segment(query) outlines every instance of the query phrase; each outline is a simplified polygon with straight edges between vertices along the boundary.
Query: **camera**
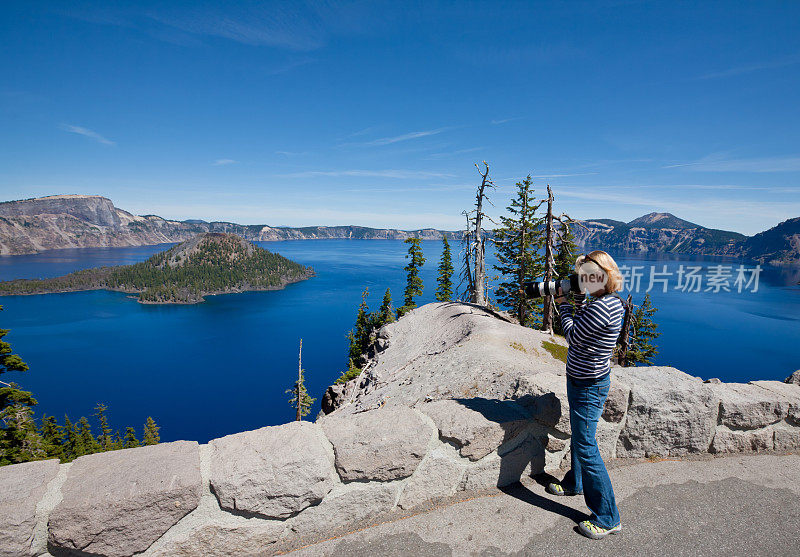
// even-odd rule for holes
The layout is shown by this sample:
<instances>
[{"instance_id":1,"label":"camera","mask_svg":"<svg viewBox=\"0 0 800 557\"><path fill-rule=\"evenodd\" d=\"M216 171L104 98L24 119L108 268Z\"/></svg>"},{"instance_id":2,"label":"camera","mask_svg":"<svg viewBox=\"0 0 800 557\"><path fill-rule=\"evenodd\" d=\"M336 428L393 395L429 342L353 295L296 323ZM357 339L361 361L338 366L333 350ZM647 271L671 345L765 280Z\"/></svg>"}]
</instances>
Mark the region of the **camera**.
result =
<instances>
[{"instance_id":1,"label":"camera","mask_svg":"<svg viewBox=\"0 0 800 557\"><path fill-rule=\"evenodd\" d=\"M555 296L559 294L559 287L561 294L566 295L569 291L578 292L582 289L580 287L579 274L570 274L567 278L548 281L530 281L524 283L524 288L525 296L529 298L536 298L551 295Z\"/></svg>"}]
</instances>

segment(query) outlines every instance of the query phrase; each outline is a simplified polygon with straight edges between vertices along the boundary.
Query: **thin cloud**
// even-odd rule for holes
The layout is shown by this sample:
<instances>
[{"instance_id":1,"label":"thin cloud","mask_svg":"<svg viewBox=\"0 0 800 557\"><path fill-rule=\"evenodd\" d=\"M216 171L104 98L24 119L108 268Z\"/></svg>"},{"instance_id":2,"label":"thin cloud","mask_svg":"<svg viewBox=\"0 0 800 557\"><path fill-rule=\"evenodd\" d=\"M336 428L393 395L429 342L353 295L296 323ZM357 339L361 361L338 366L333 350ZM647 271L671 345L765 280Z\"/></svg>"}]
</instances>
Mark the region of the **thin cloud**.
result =
<instances>
[{"instance_id":1,"label":"thin cloud","mask_svg":"<svg viewBox=\"0 0 800 557\"><path fill-rule=\"evenodd\" d=\"M296 156L305 155L309 153L306 151L300 152L281 150L276 150L275 154L289 157L292 156Z\"/></svg>"},{"instance_id":2,"label":"thin cloud","mask_svg":"<svg viewBox=\"0 0 800 557\"><path fill-rule=\"evenodd\" d=\"M295 178L326 177L371 177L405 179L436 178L451 177L454 175L445 173L435 172L400 170L379 170L375 171L369 170L343 170L341 171L306 171L281 175L284 177Z\"/></svg>"},{"instance_id":3,"label":"thin cloud","mask_svg":"<svg viewBox=\"0 0 800 557\"><path fill-rule=\"evenodd\" d=\"M266 71L266 74L271 75L278 75L289 71L295 68L309 64L315 62L315 59L309 57L305 57L300 59L292 60L286 62L271 69Z\"/></svg>"},{"instance_id":4,"label":"thin cloud","mask_svg":"<svg viewBox=\"0 0 800 557\"><path fill-rule=\"evenodd\" d=\"M577 173L557 174L537 175L533 175L532 178L554 178L569 177L586 176L599 174L596 172L589 172L587 173Z\"/></svg>"},{"instance_id":5,"label":"thin cloud","mask_svg":"<svg viewBox=\"0 0 800 557\"><path fill-rule=\"evenodd\" d=\"M75 7L61 10L64 15L97 24L110 25L131 29L148 34L159 40L186 45L199 45L207 37L227 40L251 46L265 46L297 51L311 51L323 47L335 36L349 36L375 33L389 22L381 7L358 2L352 3L308 1L292 3L256 3L246 2L209 3L182 8L173 7L168 3L157 8L111 6Z\"/></svg>"},{"instance_id":6,"label":"thin cloud","mask_svg":"<svg viewBox=\"0 0 800 557\"><path fill-rule=\"evenodd\" d=\"M198 8L186 10L175 10L171 12L152 12L146 15L152 20L188 33L222 38L251 46L269 46L286 48L299 51L309 51L317 49L324 45L328 36L320 20L314 17L306 17L298 11L278 6L260 7L248 8L241 7L230 10L219 8Z\"/></svg>"},{"instance_id":7,"label":"thin cloud","mask_svg":"<svg viewBox=\"0 0 800 557\"><path fill-rule=\"evenodd\" d=\"M673 164L661 167L666 169L679 168L704 172L748 172L759 173L782 172L793 172L800 171L800 156L796 155L771 157L732 159L723 157L719 155L710 155L693 162Z\"/></svg>"},{"instance_id":8,"label":"thin cloud","mask_svg":"<svg viewBox=\"0 0 800 557\"><path fill-rule=\"evenodd\" d=\"M795 55L782 60L772 62L740 66L721 71L709 73L698 77L697 79L702 80L715 79L735 76L763 70L780 68L794 65L800 63L800 55Z\"/></svg>"},{"instance_id":9,"label":"thin cloud","mask_svg":"<svg viewBox=\"0 0 800 557\"><path fill-rule=\"evenodd\" d=\"M72 125L64 124L60 126L62 130L87 137L105 145L117 145L114 141L110 140L98 133L88 128Z\"/></svg>"},{"instance_id":10,"label":"thin cloud","mask_svg":"<svg viewBox=\"0 0 800 557\"><path fill-rule=\"evenodd\" d=\"M412 132L397 136L391 137L387 137L378 139L364 143L364 145L368 145L377 146L393 144L399 142L430 136L437 135L452 128L450 126L436 129Z\"/></svg>"},{"instance_id":11,"label":"thin cloud","mask_svg":"<svg viewBox=\"0 0 800 557\"><path fill-rule=\"evenodd\" d=\"M466 184L440 185L434 184L432 185L413 187L399 187L369 188L349 188L341 191L352 193L392 193L413 192L422 193L436 191L475 191L475 184Z\"/></svg>"},{"instance_id":12,"label":"thin cloud","mask_svg":"<svg viewBox=\"0 0 800 557\"><path fill-rule=\"evenodd\" d=\"M375 128L373 127L367 127L349 134L344 137L348 138L355 137L366 135L372 132Z\"/></svg>"},{"instance_id":13,"label":"thin cloud","mask_svg":"<svg viewBox=\"0 0 800 557\"><path fill-rule=\"evenodd\" d=\"M215 160L213 164L214 166L218 166L229 165L239 163L236 160L227 158L222 158L224 159L219 159Z\"/></svg>"},{"instance_id":14,"label":"thin cloud","mask_svg":"<svg viewBox=\"0 0 800 557\"><path fill-rule=\"evenodd\" d=\"M479 151L485 148L483 147L473 147L475 148L470 148L458 150L442 153L436 153L428 155L425 159L438 159Z\"/></svg>"},{"instance_id":15,"label":"thin cloud","mask_svg":"<svg viewBox=\"0 0 800 557\"><path fill-rule=\"evenodd\" d=\"M510 117L512 118L499 119L495 119L491 120L491 124L496 125L502 124L514 121L520 120L524 117Z\"/></svg>"}]
</instances>

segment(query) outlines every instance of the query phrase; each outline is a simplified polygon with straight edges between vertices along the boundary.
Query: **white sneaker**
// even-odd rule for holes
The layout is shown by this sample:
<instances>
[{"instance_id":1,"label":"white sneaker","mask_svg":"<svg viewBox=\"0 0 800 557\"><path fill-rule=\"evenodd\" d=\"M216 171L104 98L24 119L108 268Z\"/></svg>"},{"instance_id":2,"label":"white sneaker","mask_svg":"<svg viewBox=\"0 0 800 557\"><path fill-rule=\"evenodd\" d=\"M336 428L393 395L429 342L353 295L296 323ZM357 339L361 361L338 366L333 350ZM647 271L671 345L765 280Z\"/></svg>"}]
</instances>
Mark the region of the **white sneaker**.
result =
<instances>
[{"instance_id":1,"label":"white sneaker","mask_svg":"<svg viewBox=\"0 0 800 557\"><path fill-rule=\"evenodd\" d=\"M611 534L615 534L621 531L622 527L621 523L613 528L607 529L595 524L588 520L584 520L578 525L578 529L581 534L592 539L599 539Z\"/></svg>"}]
</instances>

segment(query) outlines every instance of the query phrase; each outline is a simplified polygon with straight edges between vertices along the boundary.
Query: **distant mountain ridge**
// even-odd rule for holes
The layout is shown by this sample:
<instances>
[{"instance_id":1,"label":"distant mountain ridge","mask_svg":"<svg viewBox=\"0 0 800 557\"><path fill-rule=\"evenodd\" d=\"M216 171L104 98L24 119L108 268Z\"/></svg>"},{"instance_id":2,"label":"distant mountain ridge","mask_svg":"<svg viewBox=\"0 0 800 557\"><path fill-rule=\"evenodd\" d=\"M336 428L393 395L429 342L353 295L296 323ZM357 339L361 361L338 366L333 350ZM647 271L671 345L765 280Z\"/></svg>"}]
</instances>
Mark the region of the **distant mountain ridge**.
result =
<instances>
[{"instance_id":1,"label":"distant mountain ridge","mask_svg":"<svg viewBox=\"0 0 800 557\"><path fill-rule=\"evenodd\" d=\"M268 241L302 239L404 239L410 237L419 237L423 239L460 238L462 232L442 231L430 228L413 230L380 229L358 226L316 226L296 228L276 227L265 225L244 225L227 222L211 222L195 219L182 221L168 220L156 215L137 216L114 206L110 199L100 196L71 194L52 196L0 203L0 255L35 253L51 249L94 247L117 247L182 242L204 232L217 232L232 233L251 241Z\"/></svg>"},{"instance_id":2,"label":"distant mountain ridge","mask_svg":"<svg viewBox=\"0 0 800 557\"><path fill-rule=\"evenodd\" d=\"M292 227L261 225L243 225L229 222L192 219L182 221L168 220L156 215L135 215L114 206L111 200L102 196L80 195L55 195L46 197L0 203L0 254L21 254L61 248L133 246L183 242L201 233L210 232L232 233L251 241L270 241L299 239L405 239L412 236L432 241L444 237L455 241L463 238L463 231L444 231L431 228L413 230L381 229L359 226L326 226ZM719 255L744 258L774 265L800 265L800 217L787 220L772 228L751 237L735 232L709 228L681 219L670 213L652 212L627 222L602 218L585 220L572 228L580 248L651 253L683 253L693 255Z\"/></svg>"},{"instance_id":3,"label":"distant mountain ridge","mask_svg":"<svg viewBox=\"0 0 800 557\"><path fill-rule=\"evenodd\" d=\"M578 245L612 250L659 253L682 253L694 255L719 255L738 256L775 264L785 264L800 261L800 251L793 257L788 253L783 253L783 257L769 258L767 252L763 253L755 249L747 250L741 247L748 237L740 233L709 228L681 219L670 213L653 212L627 222L608 219L592 219L581 221L582 226L572 226ZM770 239L779 244L785 240L774 234ZM782 251L773 246L772 254Z\"/></svg>"}]
</instances>

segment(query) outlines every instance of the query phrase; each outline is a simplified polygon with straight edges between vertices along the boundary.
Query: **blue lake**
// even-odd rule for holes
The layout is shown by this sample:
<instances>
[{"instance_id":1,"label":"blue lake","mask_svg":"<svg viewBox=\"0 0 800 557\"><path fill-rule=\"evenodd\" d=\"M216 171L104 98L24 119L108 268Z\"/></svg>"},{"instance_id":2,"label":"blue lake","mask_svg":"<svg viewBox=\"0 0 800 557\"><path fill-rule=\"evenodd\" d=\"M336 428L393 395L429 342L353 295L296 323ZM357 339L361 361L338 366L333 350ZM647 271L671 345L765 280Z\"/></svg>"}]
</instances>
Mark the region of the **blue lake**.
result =
<instances>
[{"instance_id":1,"label":"blue lake","mask_svg":"<svg viewBox=\"0 0 800 557\"><path fill-rule=\"evenodd\" d=\"M83 415L89 417L98 401L107 404L113 428L134 425L139 432L146 416L153 416L162 428L162 440L193 439L201 442L230 433L287 422L295 417L286 393L296 377L298 343L303 338L303 362L310 394L318 399L308 420L315 417L322 394L346 366L347 332L353 325L362 289L369 287L371 308L376 310L387 286L397 307L405 284L406 244L395 240L311 240L261 243L263 247L314 268L318 276L278 291L212 296L204 303L190 306L144 306L123 294L103 291L1 298L0 326L12 330L6 338L30 366L28 373L6 373L2 379L16 381L38 398L37 414L68 415L74 420ZM683 292L674 288L678 282L673 274L665 294L658 285L651 292L659 328L657 365L670 365L702 378L718 377L724 380L783 379L800 367L800 269L762 268L756 293L749 287L739 293L731 281L731 292ZM82 268L138 262L169 245L143 247L60 250L34 255L0 257L0 280L56 276ZM663 256L645 258L613 253L620 265L646 267L641 291L633 294L635 304L643 299L651 264L675 273L680 265L708 267L719 264L737 267L740 262L718 258ZM436 271L441 251L441 241L423 241L426 263L422 271L426 291L417 304L434 301ZM454 260L458 258L459 245L453 244Z\"/></svg>"}]
</instances>

